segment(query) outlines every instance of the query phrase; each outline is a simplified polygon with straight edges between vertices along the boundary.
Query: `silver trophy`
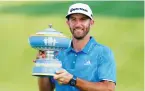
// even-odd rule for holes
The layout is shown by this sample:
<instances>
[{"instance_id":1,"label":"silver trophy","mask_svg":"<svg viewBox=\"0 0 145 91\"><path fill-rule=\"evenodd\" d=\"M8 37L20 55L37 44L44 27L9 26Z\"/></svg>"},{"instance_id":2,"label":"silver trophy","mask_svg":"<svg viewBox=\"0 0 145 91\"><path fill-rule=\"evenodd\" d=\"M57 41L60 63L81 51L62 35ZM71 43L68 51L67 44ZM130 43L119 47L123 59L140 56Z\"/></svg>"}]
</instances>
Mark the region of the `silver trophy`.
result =
<instances>
[{"instance_id":1,"label":"silver trophy","mask_svg":"<svg viewBox=\"0 0 145 91\"><path fill-rule=\"evenodd\" d=\"M32 75L37 76L53 76L58 69L59 71L62 67L62 64L60 60L56 57L59 52L60 51L69 47L71 43L70 39L65 36L60 32L59 32L52 28L52 26L50 23L49 28L48 28L42 31L38 32L35 34L30 36L29 39L29 43L31 46L33 48L37 50L45 52L46 57L45 58L41 57L35 60L34 65L32 72Z\"/></svg>"}]
</instances>

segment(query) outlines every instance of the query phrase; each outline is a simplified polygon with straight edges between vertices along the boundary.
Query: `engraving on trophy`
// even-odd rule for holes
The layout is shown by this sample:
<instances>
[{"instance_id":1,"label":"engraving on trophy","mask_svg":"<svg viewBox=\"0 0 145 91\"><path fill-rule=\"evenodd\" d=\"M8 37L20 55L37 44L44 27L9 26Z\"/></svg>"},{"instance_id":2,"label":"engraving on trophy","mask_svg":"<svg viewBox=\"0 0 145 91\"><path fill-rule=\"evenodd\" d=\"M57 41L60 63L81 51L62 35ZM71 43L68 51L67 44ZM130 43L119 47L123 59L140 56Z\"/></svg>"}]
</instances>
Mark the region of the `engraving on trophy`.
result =
<instances>
[{"instance_id":1,"label":"engraving on trophy","mask_svg":"<svg viewBox=\"0 0 145 91\"><path fill-rule=\"evenodd\" d=\"M44 41L45 45L55 46L56 42L57 43L55 39L51 37L45 37L43 41Z\"/></svg>"}]
</instances>

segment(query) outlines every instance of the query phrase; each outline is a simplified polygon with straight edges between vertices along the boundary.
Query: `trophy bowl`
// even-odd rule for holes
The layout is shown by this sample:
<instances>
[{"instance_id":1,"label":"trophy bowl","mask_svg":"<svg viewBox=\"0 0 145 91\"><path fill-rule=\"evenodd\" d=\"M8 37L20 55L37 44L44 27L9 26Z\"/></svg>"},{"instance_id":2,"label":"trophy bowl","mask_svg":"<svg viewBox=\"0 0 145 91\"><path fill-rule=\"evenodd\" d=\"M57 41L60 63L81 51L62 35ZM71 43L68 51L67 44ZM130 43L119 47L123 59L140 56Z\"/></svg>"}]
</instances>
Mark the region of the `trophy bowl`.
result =
<instances>
[{"instance_id":1,"label":"trophy bowl","mask_svg":"<svg viewBox=\"0 0 145 91\"><path fill-rule=\"evenodd\" d=\"M59 71L62 67L62 65L61 61L56 58L56 52L57 54L60 50L65 49L69 47L71 43L71 40L65 36L60 32L59 32L52 28L52 23L51 25L50 23L49 28L46 29L36 33L36 34L30 36L28 40L29 40L29 43L31 47L39 51L41 51L45 52L46 57L45 58L39 57L39 58L35 60L32 72L33 77L34 76L53 76L58 69Z\"/></svg>"}]
</instances>

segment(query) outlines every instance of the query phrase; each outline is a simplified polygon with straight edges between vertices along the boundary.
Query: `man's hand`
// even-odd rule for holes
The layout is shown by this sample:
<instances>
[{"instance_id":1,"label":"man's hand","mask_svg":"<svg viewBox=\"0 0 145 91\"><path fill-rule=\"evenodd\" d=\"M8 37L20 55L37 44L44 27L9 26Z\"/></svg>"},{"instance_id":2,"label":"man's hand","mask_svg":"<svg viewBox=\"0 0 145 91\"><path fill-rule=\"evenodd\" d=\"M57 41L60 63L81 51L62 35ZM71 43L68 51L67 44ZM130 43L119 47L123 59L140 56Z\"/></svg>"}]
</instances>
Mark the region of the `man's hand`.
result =
<instances>
[{"instance_id":1,"label":"man's hand","mask_svg":"<svg viewBox=\"0 0 145 91\"><path fill-rule=\"evenodd\" d=\"M68 84L69 82L73 77L73 75L68 72L64 69L57 71L55 75L54 74L54 79L58 81L58 83L63 84Z\"/></svg>"}]
</instances>

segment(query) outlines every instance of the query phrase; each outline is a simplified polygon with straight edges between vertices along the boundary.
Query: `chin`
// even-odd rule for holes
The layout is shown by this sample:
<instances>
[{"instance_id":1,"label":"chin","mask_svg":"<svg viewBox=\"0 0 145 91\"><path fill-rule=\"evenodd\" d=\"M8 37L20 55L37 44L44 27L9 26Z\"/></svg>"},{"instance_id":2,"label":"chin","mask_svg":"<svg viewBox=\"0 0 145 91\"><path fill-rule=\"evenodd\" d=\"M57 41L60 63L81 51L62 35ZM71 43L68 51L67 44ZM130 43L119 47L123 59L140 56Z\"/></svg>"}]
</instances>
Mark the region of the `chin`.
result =
<instances>
[{"instance_id":1,"label":"chin","mask_svg":"<svg viewBox=\"0 0 145 91\"><path fill-rule=\"evenodd\" d=\"M80 40L84 38L85 37L74 37L75 39Z\"/></svg>"}]
</instances>

